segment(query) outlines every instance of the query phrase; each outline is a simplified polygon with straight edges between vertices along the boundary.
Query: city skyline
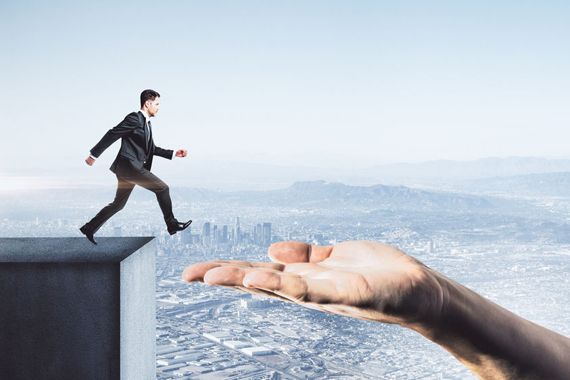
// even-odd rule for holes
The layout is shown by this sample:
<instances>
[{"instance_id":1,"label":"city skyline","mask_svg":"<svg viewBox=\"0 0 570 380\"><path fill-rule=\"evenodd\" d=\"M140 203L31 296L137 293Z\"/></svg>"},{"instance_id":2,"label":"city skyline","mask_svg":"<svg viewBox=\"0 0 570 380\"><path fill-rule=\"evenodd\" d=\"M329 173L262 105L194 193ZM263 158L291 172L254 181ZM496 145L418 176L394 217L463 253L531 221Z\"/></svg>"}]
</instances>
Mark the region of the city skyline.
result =
<instances>
[{"instance_id":1,"label":"city skyline","mask_svg":"<svg viewBox=\"0 0 570 380\"><path fill-rule=\"evenodd\" d=\"M433 378L468 379L475 378L453 356L414 333L392 325L385 325L307 310L291 304L264 300L227 289L182 283L182 270L191 263L213 260L269 261L266 244L255 243L255 239L243 239L240 243L223 242L224 227L254 237L264 223L271 223L272 241L293 240L325 245L351 240L379 241L398 247L429 266L521 316L567 336L570 329L569 294L563 286L568 275L570 193L566 184L570 173L517 178L521 182L484 180L457 192L382 186L367 188L320 182L299 184L285 192L206 193L192 192L174 200L182 213L193 215L192 243L188 242L186 232L172 236L167 233L152 194L141 192L133 197L132 203L100 230L101 236L155 236L157 248L156 294L157 310L157 378L167 380L194 378L206 380L213 378L253 379L352 378L380 379L401 378ZM80 236L77 229L93 206L85 204L82 193L73 191L33 192L27 198L0 197L3 209L0 230L4 237L35 237ZM95 202L105 202L107 189L100 189L90 194ZM209 240L201 236L205 225L209 225ZM212 241L215 224L218 238Z\"/></svg>"}]
</instances>

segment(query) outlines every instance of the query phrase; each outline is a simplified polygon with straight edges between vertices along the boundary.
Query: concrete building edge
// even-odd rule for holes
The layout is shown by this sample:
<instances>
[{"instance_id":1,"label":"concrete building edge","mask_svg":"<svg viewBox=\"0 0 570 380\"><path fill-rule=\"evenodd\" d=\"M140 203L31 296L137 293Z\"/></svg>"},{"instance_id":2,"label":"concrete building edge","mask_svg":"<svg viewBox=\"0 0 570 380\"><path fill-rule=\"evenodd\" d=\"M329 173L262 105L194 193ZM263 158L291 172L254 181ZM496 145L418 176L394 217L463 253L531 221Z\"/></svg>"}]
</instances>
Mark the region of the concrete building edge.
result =
<instances>
[{"instance_id":1,"label":"concrete building edge","mask_svg":"<svg viewBox=\"0 0 570 380\"><path fill-rule=\"evenodd\" d=\"M155 256L157 250L155 241L151 240L120 263L120 369L120 380L154 380L156 376L156 282L155 276L156 270Z\"/></svg>"}]
</instances>

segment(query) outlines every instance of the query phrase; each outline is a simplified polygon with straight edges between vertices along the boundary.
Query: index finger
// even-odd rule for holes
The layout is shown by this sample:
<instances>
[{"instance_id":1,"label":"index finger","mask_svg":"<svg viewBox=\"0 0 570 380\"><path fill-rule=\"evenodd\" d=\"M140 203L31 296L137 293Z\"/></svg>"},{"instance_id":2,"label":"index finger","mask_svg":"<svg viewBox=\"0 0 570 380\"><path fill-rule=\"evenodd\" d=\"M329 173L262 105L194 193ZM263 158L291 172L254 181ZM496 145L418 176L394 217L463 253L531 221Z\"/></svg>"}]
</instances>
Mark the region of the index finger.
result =
<instances>
[{"instance_id":1,"label":"index finger","mask_svg":"<svg viewBox=\"0 0 570 380\"><path fill-rule=\"evenodd\" d=\"M202 262L196 263L185 268L182 274L182 279L187 282L203 281L206 273L211 270L216 268L225 266L234 267L247 268L270 269L281 271L283 269L283 265L275 263L261 262L253 262L230 260L216 260L218 261Z\"/></svg>"}]
</instances>

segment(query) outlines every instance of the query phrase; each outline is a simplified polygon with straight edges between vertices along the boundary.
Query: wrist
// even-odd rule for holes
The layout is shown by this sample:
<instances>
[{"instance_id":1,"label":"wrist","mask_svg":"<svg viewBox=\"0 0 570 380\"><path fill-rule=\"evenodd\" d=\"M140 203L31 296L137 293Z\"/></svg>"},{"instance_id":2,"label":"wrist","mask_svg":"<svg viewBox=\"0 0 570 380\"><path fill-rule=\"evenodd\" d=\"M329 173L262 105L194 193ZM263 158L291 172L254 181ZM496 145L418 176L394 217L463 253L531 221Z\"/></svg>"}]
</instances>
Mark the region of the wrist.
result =
<instances>
[{"instance_id":1,"label":"wrist","mask_svg":"<svg viewBox=\"0 0 570 380\"><path fill-rule=\"evenodd\" d=\"M416 326L409 326L424 336L447 350L482 378L489 379L499 378L512 379L541 378L559 378L553 375L562 368L562 372L570 370L570 366L565 358L570 352L570 340L520 317L461 285L437 273L435 274L442 287L442 306L439 315L431 319L426 319Z\"/></svg>"},{"instance_id":2,"label":"wrist","mask_svg":"<svg viewBox=\"0 0 570 380\"><path fill-rule=\"evenodd\" d=\"M397 307L397 313L400 317L402 326L414 329L420 331L430 331L437 327L442 318L450 299L449 289L451 281L429 267L421 265L418 272L413 281L414 285Z\"/></svg>"},{"instance_id":3,"label":"wrist","mask_svg":"<svg viewBox=\"0 0 570 380\"><path fill-rule=\"evenodd\" d=\"M506 379L510 378L506 370L508 366L506 362L496 357L497 343L497 337L503 338L511 333L507 330L500 331L496 329L513 328L512 324L516 324L516 320L510 320L511 326L506 323L507 319L503 313L503 309L467 288L434 271L435 280L440 284L442 300L439 311L428 315L416 324L408 326L435 343L447 350L471 370L476 373L482 378L494 378L499 376Z\"/></svg>"}]
</instances>

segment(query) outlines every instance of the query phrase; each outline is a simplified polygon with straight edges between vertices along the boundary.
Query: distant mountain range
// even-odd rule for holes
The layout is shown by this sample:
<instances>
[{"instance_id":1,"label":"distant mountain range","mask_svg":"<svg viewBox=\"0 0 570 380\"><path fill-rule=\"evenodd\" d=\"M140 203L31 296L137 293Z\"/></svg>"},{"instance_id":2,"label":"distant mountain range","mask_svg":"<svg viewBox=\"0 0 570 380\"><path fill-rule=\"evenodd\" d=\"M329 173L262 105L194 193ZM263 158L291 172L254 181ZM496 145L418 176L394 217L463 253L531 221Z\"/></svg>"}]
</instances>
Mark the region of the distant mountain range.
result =
<instances>
[{"instance_id":1,"label":"distant mountain range","mask_svg":"<svg viewBox=\"0 0 570 380\"><path fill-rule=\"evenodd\" d=\"M379 184L408 186L438 184L452 181L501 177L508 177L532 174L563 172L570 172L570 159L551 159L536 157L490 157L469 161L440 160L415 163L399 163L373 166L366 168L326 168L283 166L259 163L242 163L238 162L214 163L210 166L197 165L189 172L187 177L188 183L199 184L203 182L202 176L208 176L209 180L219 183L222 189L228 187L261 190L282 188L291 183L319 180L365 186Z\"/></svg>"},{"instance_id":2,"label":"distant mountain range","mask_svg":"<svg viewBox=\"0 0 570 380\"><path fill-rule=\"evenodd\" d=\"M175 191L180 199L211 201L218 200L231 203L247 205L310 208L384 209L390 210L431 211L484 211L507 205L506 201L486 197L408 188L403 186L374 185L370 186L352 186L337 182L317 181L296 182L287 188L276 190L260 191L218 192L185 188L180 192Z\"/></svg>"},{"instance_id":3,"label":"distant mountain range","mask_svg":"<svg viewBox=\"0 0 570 380\"><path fill-rule=\"evenodd\" d=\"M460 161L442 160L417 163L402 163L377 166L368 170L368 175L374 178L376 183L385 183L379 179L384 178L391 182L401 180L408 182L412 180L456 180L490 178L554 172L570 172L570 159L551 159L535 157L510 157L502 158L490 157L471 161Z\"/></svg>"},{"instance_id":4,"label":"distant mountain range","mask_svg":"<svg viewBox=\"0 0 570 380\"><path fill-rule=\"evenodd\" d=\"M497 213L512 214L532 206L528 204L523 205L520 201L485 195L429 190L398 186L381 185L357 186L319 180L298 182L288 187L276 190L258 191L221 191L177 186L172 188L173 201L178 204L185 203L232 210L251 207L258 208L260 213L269 212L275 207L304 210L328 210L335 213L344 210L349 214L353 211L369 212L384 210L396 212L462 214L466 215ZM20 193L0 193L0 209L3 215L12 217L24 213L38 214L55 212L54 204L59 208L63 205L70 210L77 208L88 208L94 205L103 205L111 200L115 191L110 185L105 187L95 187L87 189L58 189L29 191L23 198ZM153 194L142 189L137 189L132 196L132 202L141 201L155 203ZM490 182L489 186L483 182L477 185L488 190L491 186L501 187L500 182ZM566 172L565 181L570 182L570 174Z\"/></svg>"},{"instance_id":5,"label":"distant mountain range","mask_svg":"<svg viewBox=\"0 0 570 380\"><path fill-rule=\"evenodd\" d=\"M568 172L542 173L516 176L491 178L462 181L452 186L452 190L472 193L495 194L507 194L513 196L536 196L559 197L570 198L570 171Z\"/></svg>"},{"instance_id":6,"label":"distant mountain range","mask_svg":"<svg viewBox=\"0 0 570 380\"><path fill-rule=\"evenodd\" d=\"M476 208L483 208L487 209L493 207L492 201L481 197L460 195L451 193L428 191L401 186L374 185L370 186L352 186L336 182L313 181L311 182L298 182L286 189L264 193L264 197L269 203L278 202L285 204L313 205L322 207L333 206L341 207L346 206L389 209L434 210L462 210Z\"/></svg>"},{"instance_id":7,"label":"distant mountain range","mask_svg":"<svg viewBox=\"0 0 570 380\"><path fill-rule=\"evenodd\" d=\"M270 191L260 198L269 199L275 194L277 200L282 199L321 203L328 199L338 202L380 202L386 206L393 201L417 200L419 205L435 204L450 196L433 190L452 192L481 193L499 193L510 192L523 195L570 196L570 160L526 157L486 158L473 161L434 161L419 163L406 163L376 166L371 168L339 169L326 169L232 162L193 162L188 167L157 165L155 172L173 187L203 188L208 190L194 190L198 198L230 193L235 197L241 193ZM58 188L76 189L87 192L100 186L114 187L114 177L105 167L91 168L82 168L69 173L77 173L76 179L62 174L58 177L42 176L24 177L0 173L0 195L4 191L25 190L29 184L37 189L53 187ZM468 204L474 199L456 198L448 204ZM410 188L427 190L422 192Z\"/></svg>"}]
</instances>

